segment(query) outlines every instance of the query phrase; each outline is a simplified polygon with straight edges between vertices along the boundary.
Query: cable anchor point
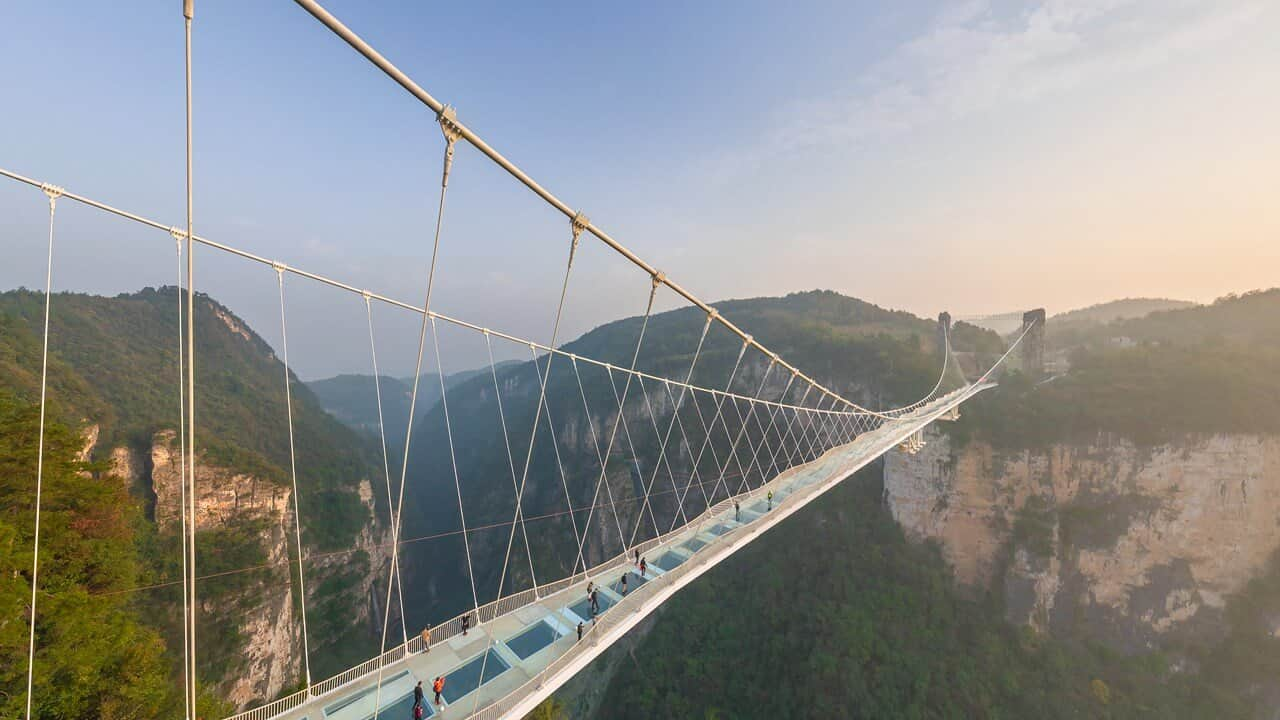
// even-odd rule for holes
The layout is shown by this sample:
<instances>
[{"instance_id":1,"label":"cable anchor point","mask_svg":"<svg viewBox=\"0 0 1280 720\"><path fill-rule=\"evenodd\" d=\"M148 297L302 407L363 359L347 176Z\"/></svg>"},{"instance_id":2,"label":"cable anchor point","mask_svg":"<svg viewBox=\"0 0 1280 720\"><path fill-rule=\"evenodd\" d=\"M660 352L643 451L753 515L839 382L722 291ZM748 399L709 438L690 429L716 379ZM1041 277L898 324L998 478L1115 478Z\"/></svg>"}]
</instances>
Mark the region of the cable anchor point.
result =
<instances>
[{"instance_id":1,"label":"cable anchor point","mask_svg":"<svg viewBox=\"0 0 1280 720\"><path fill-rule=\"evenodd\" d=\"M655 289L666 283L666 277L665 273L659 270L655 270L652 275L652 282Z\"/></svg>"},{"instance_id":2,"label":"cable anchor point","mask_svg":"<svg viewBox=\"0 0 1280 720\"><path fill-rule=\"evenodd\" d=\"M442 178L442 187L447 187L450 173L453 162L456 142L462 135L461 128L457 121L455 107L446 104L436 116L447 144L445 154Z\"/></svg>"},{"instance_id":3,"label":"cable anchor point","mask_svg":"<svg viewBox=\"0 0 1280 720\"><path fill-rule=\"evenodd\" d=\"M575 252L578 246L581 235L590 224L589 218L579 210L570 220L572 236L571 255Z\"/></svg>"},{"instance_id":4,"label":"cable anchor point","mask_svg":"<svg viewBox=\"0 0 1280 720\"><path fill-rule=\"evenodd\" d=\"M54 207L58 198L64 195L64 189L60 186L55 185L48 183L41 183L40 188L44 193L48 197L51 211Z\"/></svg>"},{"instance_id":5,"label":"cable anchor point","mask_svg":"<svg viewBox=\"0 0 1280 720\"><path fill-rule=\"evenodd\" d=\"M282 276L283 274L288 268L286 264L280 261L272 261L271 266L277 273L278 275Z\"/></svg>"}]
</instances>

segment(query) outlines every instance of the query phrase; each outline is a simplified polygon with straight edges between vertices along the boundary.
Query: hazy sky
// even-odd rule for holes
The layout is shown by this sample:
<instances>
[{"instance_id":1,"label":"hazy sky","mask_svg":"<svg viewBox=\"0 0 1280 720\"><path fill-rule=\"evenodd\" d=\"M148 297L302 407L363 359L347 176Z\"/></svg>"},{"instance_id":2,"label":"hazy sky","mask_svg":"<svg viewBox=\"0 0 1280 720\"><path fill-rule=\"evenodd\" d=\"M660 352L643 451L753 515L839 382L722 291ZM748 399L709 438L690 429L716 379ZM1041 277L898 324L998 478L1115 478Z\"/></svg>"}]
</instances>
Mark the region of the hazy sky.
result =
<instances>
[{"instance_id":1,"label":"hazy sky","mask_svg":"<svg viewBox=\"0 0 1280 720\"><path fill-rule=\"evenodd\" d=\"M963 315L1044 306L1054 312L1117 297L1151 295L1198 300L1280 283L1280 3L1262 0L1043 0L1039 2L402 3L329 0L328 7L554 193L707 300L827 288L928 316L944 309ZM196 0L196 228L203 235L412 302L421 303L444 142L431 114L291 2ZM0 52L0 165L175 225L184 223L181 2L67 2L4 3ZM568 222L469 147L459 149L446 211L435 309L545 341L568 246ZM174 282L173 241L167 236L63 202L60 207L54 288L113 293ZM291 360L303 378L370 368L362 301L291 280L288 286ZM594 241L586 241L571 286L563 338L643 308L649 280ZM38 190L0 180L0 287L43 286L46 209ZM231 306L274 344L280 336L274 272L203 251L196 284ZM378 343L383 370L402 375L412 370L417 331L409 314L380 309ZM446 372L474 365L483 358L483 341L457 333L441 335Z\"/></svg>"}]
</instances>

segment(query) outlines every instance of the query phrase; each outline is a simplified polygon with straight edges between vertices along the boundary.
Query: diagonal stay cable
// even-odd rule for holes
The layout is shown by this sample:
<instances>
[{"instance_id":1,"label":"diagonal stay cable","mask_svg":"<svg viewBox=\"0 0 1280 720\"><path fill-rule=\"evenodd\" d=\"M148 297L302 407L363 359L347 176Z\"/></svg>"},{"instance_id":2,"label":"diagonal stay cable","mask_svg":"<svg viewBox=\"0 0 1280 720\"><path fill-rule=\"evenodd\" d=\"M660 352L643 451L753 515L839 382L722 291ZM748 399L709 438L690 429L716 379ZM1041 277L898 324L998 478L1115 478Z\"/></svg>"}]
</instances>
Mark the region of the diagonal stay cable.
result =
<instances>
[{"instance_id":1,"label":"diagonal stay cable","mask_svg":"<svg viewBox=\"0 0 1280 720\"><path fill-rule=\"evenodd\" d=\"M438 112L437 119L446 142L431 256L428 271L419 336L402 459L398 500L394 515L393 541L398 544L402 525L403 497L407 479L407 474L419 387L421 379L423 358L435 277L448 184L455 152L456 142L459 136L454 121L455 115L451 107L444 107ZM382 673L382 663L379 663L376 688L375 707L380 705Z\"/></svg>"},{"instance_id":2,"label":"diagonal stay cable","mask_svg":"<svg viewBox=\"0 0 1280 720\"><path fill-rule=\"evenodd\" d=\"M588 568L584 554L586 538L597 504L602 483L606 487L609 506L612 510L619 538L620 547L625 551L626 543L612 495L602 473L598 479L594 490L587 517L583 526L582 535L578 542L577 557L569 576L576 575L580 563L584 571ZM578 365L576 356L571 356L571 360L583 404L585 420L597 460L601 468L606 467L605 458L602 454Z\"/></svg>"},{"instance_id":3,"label":"diagonal stay cable","mask_svg":"<svg viewBox=\"0 0 1280 720\"><path fill-rule=\"evenodd\" d=\"M388 456L379 370L377 359L374 327L370 298L366 295L364 299L366 311L371 353L381 452L382 457L390 523L392 529L396 528L396 504L393 498ZM403 587L399 566L399 542L392 544L392 555L389 570L382 631L381 636L380 655L386 652L386 637L388 630L392 589L393 585L397 586L402 630L402 639L406 646L408 641L403 599Z\"/></svg>"},{"instance_id":4,"label":"diagonal stay cable","mask_svg":"<svg viewBox=\"0 0 1280 720\"><path fill-rule=\"evenodd\" d=\"M528 477L542 413L545 405L548 415L548 425L551 426L550 409L546 401L546 391L550 376L555 353L548 352L545 372L539 371L536 350L531 344L530 349L534 356L534 369L539 379L539 396L528 449L516 498L516 514L521 512L523 496ZM573 215L570 222L571 232L571 242L560 294L555 315L549 347L555 348L561 321L569 283L581 234L590 221L580 212ZM506 569L514 540L514 526L513 524L504 558L504 571L499 583L498 597L501 598ZM576 520L572 511L572 502L561 465L561 473L565 496L575 537L578 535ZM551 429L553 448L555 441L554 429ZM559 464L558 448L557 451L557 463ZM527 548L531 556L531 548Z\"/></svg>"},{"instance_id":5,"label":"diagonal stay cable","mask_svg":"<svg viewBox=\"0 0 1280 720\"><path fill-rule=\"evenodd\" d=\"M282 362L284 378L290 462L290 475L292 486L292 501L294 513L295 537L297 550L299 581L299 594L301 611L303 651L306 687L309 694L312 683L312 679L309 658L309 646L307 622L305 579L303 563L304 548L301 542L299 496L297 478L289 360L283 277L284 277L283 265L276 267L279 294L282 337Z\"/></svg>"}]
</instances>

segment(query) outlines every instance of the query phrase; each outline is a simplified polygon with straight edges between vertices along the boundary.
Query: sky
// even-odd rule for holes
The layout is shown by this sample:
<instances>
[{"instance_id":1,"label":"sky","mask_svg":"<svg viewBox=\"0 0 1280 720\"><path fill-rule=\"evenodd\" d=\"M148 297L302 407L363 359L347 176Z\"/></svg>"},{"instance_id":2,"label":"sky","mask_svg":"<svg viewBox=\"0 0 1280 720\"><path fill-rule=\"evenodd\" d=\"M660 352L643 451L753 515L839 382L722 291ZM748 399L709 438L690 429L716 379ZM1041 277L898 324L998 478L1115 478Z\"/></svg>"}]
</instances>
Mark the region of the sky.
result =
<instances>
[{"instance_id":1,"label":"sky","mask_svg":"<svg viewBox=\"0 0 1280 720\"><path fill-rule=\"evenodd\" d=\"M1206 301L1230 292L1280 285L1280 3L1257 0L1035 0L1028 2L441 3L328 0L325 6L439 99L456 106L459 118L551 191L705 301L825 288L929 317L943 310L962 316L1044 307L1052 313L1121 297L1154 296ZM425 288L444 143L434 115L290 1L198 0L194 27L195 225L198 234L420 306ZM85 2L5 3L0 48L0 166L175 226L185 224L181 2ZM459 146L446 202L433 310L545 343L549 338L569 246L569 222L472 148ZM64 201L58 208L54 289L112 294L175 282L176 258L171 237ZM289 277L285 289L291 366L305 379L371 369L364 301ZM649 277L589 237L575 260L560 338L569 339L605 321L644 312ZM44 286L48 207L38 190L0 178L0 288ZM197 288L221 300L279 349L282 330L275 272L207 249L197 251ZM383 373L410 375L416 357L418 320L409 312L374 308L378 356ZM441 364L447 373L487 361L484 339L470 332L441 329ZM527 357L527 348L496 342L496 357ZM658 310L683 304L664 289Z\"/></svg>"}]
</instances>

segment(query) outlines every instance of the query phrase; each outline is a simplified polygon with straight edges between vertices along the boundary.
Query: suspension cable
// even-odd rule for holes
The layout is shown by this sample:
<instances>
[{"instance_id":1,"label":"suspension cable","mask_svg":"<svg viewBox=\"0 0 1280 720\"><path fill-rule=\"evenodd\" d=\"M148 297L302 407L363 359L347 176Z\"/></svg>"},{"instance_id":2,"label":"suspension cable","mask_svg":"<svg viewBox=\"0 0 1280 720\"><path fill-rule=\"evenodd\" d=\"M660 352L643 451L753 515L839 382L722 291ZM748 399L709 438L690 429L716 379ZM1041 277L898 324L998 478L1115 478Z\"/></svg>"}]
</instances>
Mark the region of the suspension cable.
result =
<instances>
[{"instance_id":1,"label":"suspension cable","mask_svg":"<svg viewBox=\"0 0 1280 720\"><path fill-rule=\"evenodd\" d=\"M37 595L39 563L39 549L43 475L44 446L47 394L49 329L52 288L52 271L56 202L63 192L59 187L49 185L42 188L48 198L49 212L48 255L46 276L41 369L39 426L38 437L32 566L28 666L27 671L26 718L30 720L33 688Z\"/></svg>"},{"instance_id":2,"label":"suspension cable","mask_svg":"<svg viewBox=\"0 0 1280 720\"><path fill-rule=\"evenodd\" d=\"M371 303L366 296L365 302L374 380L379 432L390 521L393 538L398 537L398 520L397 505L393 500L381 394L379 369L377 361L375 336L372 316ZM388 582L383 618L379 656L386 652L386 638L388 631L391 606L392 586L396 585L399 590L398 594L403 643L407 653L407 629L403 599L403 585L399 568L399 542L393 542L391 562L388 572ZM403 484L399 490L403 499Z\"/></svg>"},{"instance_id":3,"label":"suspension cable","mask_svg":"<svg viewBox=\"0 0 1280 720\"><path fill-rule=\"evenodd\" d=\"M727 461L724 467L720 466L718 455L714 450L712 436L714 432L716 423L720 418L723 407L723 402L725 395L714 396L715 413L709 426L704 423L705 432L704 439L693 465L695 473L700 464L706 448L711 444L714 461L723 477ZM726 393L731 389L749 343L744 342L741 346L725 387ZM714 498L720 481L716 482L707 501L710 507L710 498ZM700 422L704 420L697 402L694 409L697 409ZM694 480L691 475L690 484ZM672 527L674 530L674 521Z\"/></svg>"},{"instance_id":4,"label":"suspension cable","mask_svg":"<svg viewBox=\"0 0 1280 720\"><path fill-rule=\"evenodd\" d=\"M643 476L640 470L639 455L633 442L625 416L624 402L619 394L618 390L611 368L606 368L614 400L619 406L619 417L623 431L623 437L626 445L630 450L631 461L628 468L629 475L634 470L635 474L643 479L641 489L644 494ZM644 510L648 507L647 503L642 503L640 512L637 516L630 542L623 545L625 550L633 546L635 533L643 523ZM653 512L652 508L648 508L655 535L659 534L656 518ZM631 499L637 499L633 491Z\"/></svg>"},{"instance_id":5,"label":"suspension cable","mask_svg":"<svg viewBox=\"0 0 1280 720\"><path fill-rule=\"evenodd\" d=\"M282 361L284 377L290 459L290 470L297 550L304 664L307 694L311 693L312 678L309 661L309 646L307 626L306 596L303 560L304 545L301 543L299 497L297 481L291 390L283 277L283 267L278 267L277 272L280 305L282 336Z\"/></svg>"},{"instance_id":6,"label":"suspension cable","mask_svg":"<svg viewBox=\"0 0 1280 720\"><path fill-rule=\"evenodd\" d=\"M179 418L178 427L180 455L179 459L180 491L181 538L179 545L182 552L182 569L184 580L182 589L183 651L183 669L181 674L183 680L184 702L188 702L186 676L189 669L186 662L189 649L189 628L188 583L184 581L188 575L187 566L188 562L186 540L188 532L187 498L187 478L185 395L183 388L184 370L183 300L182 293L182 250L184 235L175 228L170 232L175 240L177 268L176 283L178 342L178 356L177 360L179 397Z\"/></svg>"},{"instance_id":7,"label":"suspension cable","mask_svg":"<svg viewBox=\"0 0 1280 720\"><path fill-rule=\"evenodd\" d=\"M546 402L546 390L555 353L550 351L547 356L547 364L545 372L539 370L536 352L533 345L529 345L534 356L533 367L539 378L539 397L535 412L529 445L516 498L516 513L520 514L525 486L527 481L541 416L545 404L548 415L548 425L550 425L550 409ZM555 349L567 293L567 289L582 231L590 223L582 213L578 211L570 219L571 241L561 290L554 319L549 347ZM504 563L504 571L499 583L498 596L501 597L502 586L505 579L505 571L514 541L514 524L509 537ZM569 495L567 484L561 467L567 506L572 510L572 502ZM576 538L578 536L576 521L571 511L570 516ZM555 447L554 431L552 431L552 442ZM527 547L528 554L532 556L532 549ZM559 464L558 448L557 451L557 463Z\"/></svg>"},{"instance_id":8,"label":"suspension cable","mask_svg":"<svg viewBox=\"0 0 1280 720\"><path fill-rule=\"evenodd\" d=\"M576 355L571 360L583 404L587 427L598 462L603 471L596 484L588 513L579 542L577 558L570 577L576 574L580 562L585 573L587 566L584 553L587 533L590 528L594 512L598 502L601 485L605 485L609 506L612 510L619 538L620 548L626 551L626 543L612 494L607 482L604 482L604 473L607 457L601 454L601 450L579 370Z\"/></svg>"},{"instance_id":9,"label":"suspension cable","mask_svg":"<svg viewBox=\"0 0 1280 720\"><path fill-rule=\"evenodd\" d=\"M428 322L432 318L430 307L434 284L434 278L439 252L439 247L448 183L453 162L456 142L458 135L453 121L454 115L452 107L441 107L436 118L446 142L431 257L429 265L424 301L421 311L422 315L406 430L406 436L403 450L400 489L401 501L407 480L407 473L419 386L421 380L422 366ZM375 701L375 707L380 701L383 663L379 663ZM395 543L399 542L399 522L403 510L402 505L396 511Z\"/></svg>"},{"instance_id":10,"label":"suspension cable","mask_svg":"<svg viewBox=\"0 0 1280 720\"><path fill-rule=\"evenodd\" d=\"M185 659L188 701L187 720L197 718L196 627L196 558L195 554L196 518L195 508L196 478L195 381L195 337L194 333L195 307L194 259L193 150L192 26L194 14L194 0L183 0L185 48L185 136L187 271L187 408L187 479L190 487L187 495L188 533L186 537L190 610L187 614L188 626L185 630L189 637Z\"/></svg>"},{"instance_id":11,"label":"suspension cable","mask_svg":"<svg viewBox=\"0 0 1280 720\"><path fill-rule=\"evenodd\" d=\"M496 371L496 367L489 333L484 334L497 407L501 425L504 442L504 447L507 456L513 488L517 501L516 520L519 522L527 556L532 584L537 597L538 584L532 556L533 552L528 537L524 514L519 502L521 493L518 487L513 455L501 397L501 390ZM504 569L499 583L498 598L501 598L502 584L502 579L505 578L507 562L504 558Z\"/></svg>"},{"instance_id":12,"label":"suspension cable","mask_svg":"<svg viewBox=\"0 0 1280 720\"><path fill-rule=\"evenodd\" d=\"M464 543L467 566L473 599L474 607L478 615L479 607L478 596L472 564L465 515L460 487L460 480L455 453L450 416L448 406L447 389L444 383L444 370L442 365L436 324L433 318L431 322L432 337L441 396L440 401L444 414L450 461L453 472Z\"/></svg>"}]
</instances>

